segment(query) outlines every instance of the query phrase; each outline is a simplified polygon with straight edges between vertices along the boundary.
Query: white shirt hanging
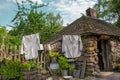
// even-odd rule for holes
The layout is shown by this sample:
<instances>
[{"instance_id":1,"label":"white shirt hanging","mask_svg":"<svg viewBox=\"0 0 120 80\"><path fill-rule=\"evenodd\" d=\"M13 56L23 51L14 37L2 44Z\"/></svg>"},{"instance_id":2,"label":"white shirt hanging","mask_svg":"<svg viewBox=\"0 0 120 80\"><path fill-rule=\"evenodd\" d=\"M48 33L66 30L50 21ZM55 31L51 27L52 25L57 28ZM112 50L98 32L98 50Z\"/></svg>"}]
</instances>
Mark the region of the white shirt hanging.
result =
<instances>
[{"instance_id":1,"label":"white shirt hanging","mask_svg":"<svg viewBox=\"0 0 120 80\"><path fill-rule=\"evenodd\" d=\"M75 58L80 56L81 54L82 48L83 48L82 44L81 37L80 35L63 35L62 44L62 52L64 53L65 57L70 58Z\"/></svg>"},{"instance_id":2,"label":"white shirt hanging","mask_svg":"<svg viewBox=\"0 0 120 80\"><path fill-rule=\"evenodd\" d=\"M30 59L34 59L38 57L38 50L40 50L40 43L39 34L37 34L39 33L25 36L24 35L22 41L21 54L25 54L25 58L26 60Z\"/></svg>"}]
</instances>

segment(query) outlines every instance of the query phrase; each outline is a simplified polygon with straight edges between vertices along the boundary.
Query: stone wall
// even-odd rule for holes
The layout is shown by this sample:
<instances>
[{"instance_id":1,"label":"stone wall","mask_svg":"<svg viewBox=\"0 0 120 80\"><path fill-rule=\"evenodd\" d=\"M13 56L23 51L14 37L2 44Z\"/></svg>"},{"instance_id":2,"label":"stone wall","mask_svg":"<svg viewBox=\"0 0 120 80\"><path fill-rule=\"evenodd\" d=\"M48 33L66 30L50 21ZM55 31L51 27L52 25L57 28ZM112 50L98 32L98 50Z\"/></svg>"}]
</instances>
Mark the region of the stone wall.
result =
<instances>
[{"instance_id":1,"label":"stone wall","mask_svg":"<svg viewBox=\"0 0 120 80\"><path fill-rule=\"evenodd\" d=\"M61 40L56 42L52 44L51 45L51 49L52 51L56 51L61 52L62 50L61 51L62 47L62 41Z\"/></svg>"},{"instance_id":2,"label":"stone wall","mask_svg":"<svg viewBox=\"0 0 120 80\"><path fill-rule=\"evenodd\" d=\"M83 36L82 38L83 48L80 58L83 56L86 57L87 61L86 66L87 64L86 69L86 73L88 73L89 72L95 74L93 73L98 73L100 71L99 68L98 64L97 49L97 37L95 36ZM52 51L60 51L61 53L62 47L62 41L59 41L53 44L51 44ZM81 68L81 65L78 64L80 68ZM82 62L79 63L82 64Z\"/></svg>"},{"instance_id":3,"label":"stone wall","mask_svg":"<svg viewBox=\"0 0 120 80\"><path fill-rule=\"evenodd\" d=\"M83 42L84 46L84 50L83 48L84 52L84 56L85 56L87 60L86 67L86 73L90 73L89 72L93 74L96 73L97 73L101 70L99 70L98 62L97 49L97 37L95 36L86 36L85 38L84 36Z\"/></svg>"},{"instance_id":4,"label":"stone wall","mask_svg":"<svg viewBox=\"0 0 120 80\"><path fill-rule=\"evenodd\" d=\"M100 71L98 63L98 59L99 61L98 57L97 52L98 54L98 48L97 50L98 46L98 38L95 36L82 36L83 49L81 55L77 60L76 58L76 62L79 68L82 68L83 61L78 60L81 59L83 57L85 57L87 61L86 62L86 74L89 73L91 74L92 72L92 74L97 73L101 72ZM112 54L111 63L112 69L113 69L116 63L120 63L120 39L115 38L111 38L109 41L110 45L109 46L111 47L110 54ZM59 41L53 44L51 44L52 51L59 51L61 54L62 48L62 41L63 40Z\"/></svg>"},{"instance_id":5,"label":"stone wall","mask_svg":"<svg viewBox=\"0 0 120 80\"><path fill-rule=\"evenodd\" d=\"M114 64L119 63L120 63L120 39L111 39L110 42L111 47L111 51L113 58L113 60Z\"/></svg>"}]
</instances>

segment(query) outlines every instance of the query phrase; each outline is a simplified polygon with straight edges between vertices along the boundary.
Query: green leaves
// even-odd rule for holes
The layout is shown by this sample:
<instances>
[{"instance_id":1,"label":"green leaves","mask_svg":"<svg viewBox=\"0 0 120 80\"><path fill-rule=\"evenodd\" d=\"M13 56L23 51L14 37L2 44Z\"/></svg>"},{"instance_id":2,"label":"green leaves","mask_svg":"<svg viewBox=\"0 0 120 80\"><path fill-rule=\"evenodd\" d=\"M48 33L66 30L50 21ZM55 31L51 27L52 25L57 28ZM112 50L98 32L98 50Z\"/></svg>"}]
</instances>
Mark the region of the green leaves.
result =
<instances>
[{"instance_id":1,"label":"green leaves","mask_svg":"<svg viewBox=\"0 0 120 80\"><path fill-rule=\"evenodd\" d=\"M21 65L20 61L8 61L4 64L6 65L3 65L0 69L1 74L4 75L5 78L9 80L10 79L14 79L21 76L20 72L21 66Z\"/></svg>"},{"instance_id":2,"label":"green leaves","mask_svg":"<svg viewBox=\"0 0 120 80\"><path fill-rule=\"evenodd\" d=\"M58 58L58 63L60 67L60 70L67 70L65 69L73 70L73 68L68 61L66 57L60 56Z\"/></svg>"},{"instance_id":3,"label":"green leaves","mask_svg":"<svg viewBox=\"0 0 120 80\"><path fill-rule=\"evenodd\" d=\"M12 36L9 34L8 33L7 29L5 27L1 27L0 30L0 46L3 42L3 37L4 39L4 44L7 45L20 45L21 44L21 40L16 36Z\"/></svg>"},{"instance_id":4,"label":"green leaves","mask_svg":"<svg viewBox=\"0 0 120 80\"><path fill-rule=\"evenodd\" d=\"M97 0L97 2L94 7L97 11L98 15L98 17L104 19L102 20L106 20L110 22L114 22L118 27L120 26L119 22L120 18L120 4L119 6L120 0Z\"/></svg>"},{"instance_id":5,"label":"green leaves","mask_svg":"<svg viewBox=\"0 0 120 80\"><path fill-rule=\"evenodd\" d=\"M36 69L40 69L40 67L37 63L29 61L27 61L27 63L26 61L24 65L21 65L21 70L27 70Z\"/></svg>"},{"instance_id":6,"label":"green leaves","mask_svg":"<svg viewBox=\"0 0 120 80\"><path fill-rule=\"evenodd\" d=\"M18 80L20 79L16 79L14 78L18 78L22 77L21 71L24 70L38 69L40 69L40 67L37 63L31 62L26 62L25 65L22 65L20 61L16 60L17 61L5 61L5 64L1 66L0 71L0 73L4 76L6 80Z\"/></svg>"},{"instance_id":7,"label":"green leaves","mask_svg":"<svg viewBox=\"0 0 120 80\"><path fill-rule=\"evenodd\" d=\"M59 56L59 52L50 52L49 55L51 57L55 57Z\"/></svg>"},{"instance_id":8,"label":"green leaves","mask_svg":"<svg viewBox=\"0 0 120 80\"><path fill-rule=\"evenodd\" d=\"M39 33L41 38L41 42L43 42L51 37L61 30L62 30L63 26L62 28L62 20L60 15L58 14L59 15L55 15L52 13L48 13L48 14L41 11L40 9L47 5L42 4L40 5L36 3L34 3L29 0L27 0L27 1L21 4L17 3L18 9L17 13L13 20L11 21L14 22L14 26L16 26L12 28L14 29L9 32L11 35L18 36L20 38L22 38L22 36L31 34L35 33Z\"/></svg>"}]
</instances>

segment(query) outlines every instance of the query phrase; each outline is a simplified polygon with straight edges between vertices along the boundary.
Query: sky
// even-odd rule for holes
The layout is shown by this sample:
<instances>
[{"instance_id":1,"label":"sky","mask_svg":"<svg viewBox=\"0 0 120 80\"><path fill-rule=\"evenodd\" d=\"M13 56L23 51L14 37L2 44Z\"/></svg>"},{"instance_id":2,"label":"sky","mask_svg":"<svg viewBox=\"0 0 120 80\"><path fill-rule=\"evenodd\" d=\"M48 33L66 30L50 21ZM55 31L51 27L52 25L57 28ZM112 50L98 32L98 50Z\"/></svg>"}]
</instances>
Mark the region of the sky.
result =
<instances>
[{"instance_id":1,"label":"sky","mask_svg":"<svg viewBox=\"0 0 120 80\"><path fill-rule=\"evenodd\" d=\"M93 7L96 2L94 1L96 0L32 0L33 2L37 2L36 1L40 4L44 3L45 4L49 3L50 4L46 7L45 7L42 9L40 10L47 12L47 13L52 12L55 14L58 14L58 12L61 16L63 20L63 26L67 26L66 25L71 23L75 20L81 17L82 14L85 14L85 10L90 7L91 8ZM0 24L1 26L5 26L9 27L9 25L13 25L13 23L11 23L11 21L14 17L17 11L17 9L16 0L0 0ZM23 0L17 0L19 3Z\"/></svg>"}]
</instances>

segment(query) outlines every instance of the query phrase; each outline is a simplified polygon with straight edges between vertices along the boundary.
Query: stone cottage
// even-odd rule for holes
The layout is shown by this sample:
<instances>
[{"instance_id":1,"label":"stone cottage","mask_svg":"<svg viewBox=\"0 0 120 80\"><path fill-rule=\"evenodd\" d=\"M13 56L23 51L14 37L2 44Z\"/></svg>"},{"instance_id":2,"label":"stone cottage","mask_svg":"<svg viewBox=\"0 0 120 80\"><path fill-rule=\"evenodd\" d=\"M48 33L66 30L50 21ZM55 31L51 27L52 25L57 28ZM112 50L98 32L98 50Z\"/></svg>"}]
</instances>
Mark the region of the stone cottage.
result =
<instances>
[{"instance_id":1,"label":"stone cottage","mask_svg":"<svg viewBox=\"0 0 120 80\"><path fill-rule=\"evenodd\" d=\"M57 34L47 41L46 42L46 43L51 45L52 51L57 51L61 52L62 46L62 39L63 35L81 35L81 36L83 47L81 56L73 60L82 70L81 64L83 64L84 60L86 60L85 69L85 73L91 72L89 73L94 73L102 71L110 71L114 69L115 65L115 64L120 63L120 28L119 28L114 25L98 19L96 17L96 11L90 8L86 10L87 16L83 16L73 22L62 30Z\"/></svg>"}]
</instances>

